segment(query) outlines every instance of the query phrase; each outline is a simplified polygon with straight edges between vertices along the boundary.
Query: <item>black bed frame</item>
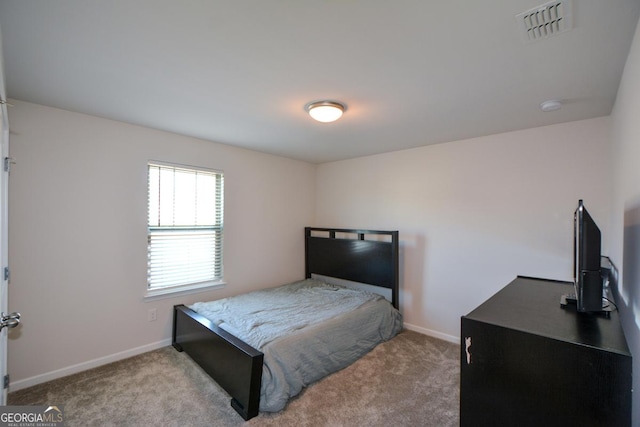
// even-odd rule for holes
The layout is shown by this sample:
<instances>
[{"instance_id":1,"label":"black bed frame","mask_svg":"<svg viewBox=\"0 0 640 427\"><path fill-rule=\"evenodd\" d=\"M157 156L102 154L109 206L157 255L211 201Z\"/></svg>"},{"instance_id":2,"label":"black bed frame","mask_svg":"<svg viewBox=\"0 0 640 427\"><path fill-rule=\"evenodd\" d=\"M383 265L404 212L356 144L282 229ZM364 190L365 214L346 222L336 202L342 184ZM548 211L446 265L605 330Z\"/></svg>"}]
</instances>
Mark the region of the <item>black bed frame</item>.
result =
<instances>
[{"instance_id":1,"label":"black bed frame","mask_svg":"<svg viewBox=\"0 0 640 427\"><path fill-rule=\"evenodd\" d=\"M174 310L172 345L179 351L184 351L231 396L231 406L246 420L258 415L263 361L263 353L257 350L236 337L215 325L209 320L183 305L175 305ZM398 231L388 231L305 227L305 270L306 278L310 278L314 274L352 281L389 289L393 306L398 308L399 268L399 252Z\"/></svg>"}]
</instances>

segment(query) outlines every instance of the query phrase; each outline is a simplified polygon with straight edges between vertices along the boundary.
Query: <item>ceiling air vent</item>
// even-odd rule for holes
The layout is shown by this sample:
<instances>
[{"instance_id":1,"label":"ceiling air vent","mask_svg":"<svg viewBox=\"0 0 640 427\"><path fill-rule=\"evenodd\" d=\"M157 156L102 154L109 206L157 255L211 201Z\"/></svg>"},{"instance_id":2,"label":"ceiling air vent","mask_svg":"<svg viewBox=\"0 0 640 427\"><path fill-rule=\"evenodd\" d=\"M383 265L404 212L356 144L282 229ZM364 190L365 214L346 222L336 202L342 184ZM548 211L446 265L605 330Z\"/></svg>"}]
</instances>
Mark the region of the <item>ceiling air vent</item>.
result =
<instances>
[{"instance_id":1,"label":"ceiling air vent","mask_svg":"<svg viewBox=\"0 0 640 427\"><path fill-rule=\"evenodd\" d=\"M560 1L552 1L517 15L516 18L519 23L524 41L529 42L545 39L571 29L572 27L572 20L571 11L572 7L571 0L564 0Z\"/></svg>"}]
</instances>

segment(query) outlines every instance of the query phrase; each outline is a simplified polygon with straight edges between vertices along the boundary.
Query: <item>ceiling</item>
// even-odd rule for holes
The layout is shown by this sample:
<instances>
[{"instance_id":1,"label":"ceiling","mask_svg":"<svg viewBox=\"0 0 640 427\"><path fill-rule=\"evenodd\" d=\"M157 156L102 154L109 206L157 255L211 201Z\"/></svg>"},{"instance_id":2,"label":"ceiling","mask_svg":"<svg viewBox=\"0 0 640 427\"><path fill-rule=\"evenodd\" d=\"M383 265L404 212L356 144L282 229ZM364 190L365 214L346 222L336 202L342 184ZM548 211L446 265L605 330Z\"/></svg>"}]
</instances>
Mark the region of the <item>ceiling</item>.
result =
<instances>
[{"instance_id":1,"label":"ceiling","mask_svg":"<svg viewBox=\"0 0 640 427\"><path fill-rule=\"evenodd\" d=\"M573 0L571 30L535 42L524 42L515 16L547 2L543 0L412 0L209 0L34 0L20 1L0 0L0 28L2 32L7 95L13 98L316 163L326 162L539 126L610 115L640 10L639 0ZM348 105L344 117L332 124L315 123L303 109L308 102L323 99L338 100ZM548 99L562 99L562 109L543 113L538 105Z\"/></svg>"}]
</instances>

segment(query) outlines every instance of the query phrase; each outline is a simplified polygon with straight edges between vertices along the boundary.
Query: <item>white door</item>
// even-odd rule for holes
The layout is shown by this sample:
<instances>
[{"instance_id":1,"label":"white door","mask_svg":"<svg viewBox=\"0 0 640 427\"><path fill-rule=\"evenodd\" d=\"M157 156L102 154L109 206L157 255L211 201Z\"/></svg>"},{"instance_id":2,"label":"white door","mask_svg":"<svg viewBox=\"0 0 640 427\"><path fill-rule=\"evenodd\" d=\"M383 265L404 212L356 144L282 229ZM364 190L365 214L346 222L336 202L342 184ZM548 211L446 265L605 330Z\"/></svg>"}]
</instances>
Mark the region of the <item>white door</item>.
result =
<instances>
[{"instance_id":1,"label":"white door","mask_svg":"<svg viewBox=\"0 0 640 427\"><path fill-rule=\"evenodd\" d=\"M9 328L16 326L19 322L19 314L5 315L8 311L8 257L8 181L9 175L8 170L11 163L9 155L9 131L6 99L6 92L4 82L4 70L2 58L2 41L0 36L0 390L0 405L6 405L7 389L8 384L6 354L7 350L7 332Z\"/></svg>"},{"instance_id":2,"label":"white door","mask_svg":"<svg viewBox=\"0 0 640 427\"><path fill-rule=\"evenodd\" d=\"M8 313L8 274L5 274L5 268L8 268L8 228L7 223L8 191L8 173L4 170L5 159L9 159L8 152L8 123L6 111L6 99L4 93L4 87L0 91L0 116L1 147L0 182L0 310L1 314L0 325L4 320L4 313ZM2 391L0 394L0 405L6 405L7 390L5 380L7 372L6 354L7 350L7 338L8 328L3 326L0 332L0 387Z\"/></svg>"}]
</instances>

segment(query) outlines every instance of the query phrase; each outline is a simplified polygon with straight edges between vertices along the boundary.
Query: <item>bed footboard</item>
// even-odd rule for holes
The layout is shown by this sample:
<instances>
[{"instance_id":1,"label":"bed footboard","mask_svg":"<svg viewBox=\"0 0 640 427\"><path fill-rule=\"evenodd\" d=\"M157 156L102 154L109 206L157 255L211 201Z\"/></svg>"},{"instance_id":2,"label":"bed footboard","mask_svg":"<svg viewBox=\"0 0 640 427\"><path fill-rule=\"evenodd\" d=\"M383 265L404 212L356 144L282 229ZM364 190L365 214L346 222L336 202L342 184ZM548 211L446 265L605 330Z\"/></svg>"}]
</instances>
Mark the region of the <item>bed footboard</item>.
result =
<instances>
[{"instance_id":1,"label":"bed footboard","mask_svg":"<svg viewBox=\"0 0 640 427\"><path fill-rule=\"evenodd\" d=\"M258 415L263 361L263 353L250 346L226 331L216 326L209 320L183 305L175 305L174 310L174 315L172 345L179 351L184 351L232 397L231 406L246 420Z\"/></svg>"}]
</instances>

